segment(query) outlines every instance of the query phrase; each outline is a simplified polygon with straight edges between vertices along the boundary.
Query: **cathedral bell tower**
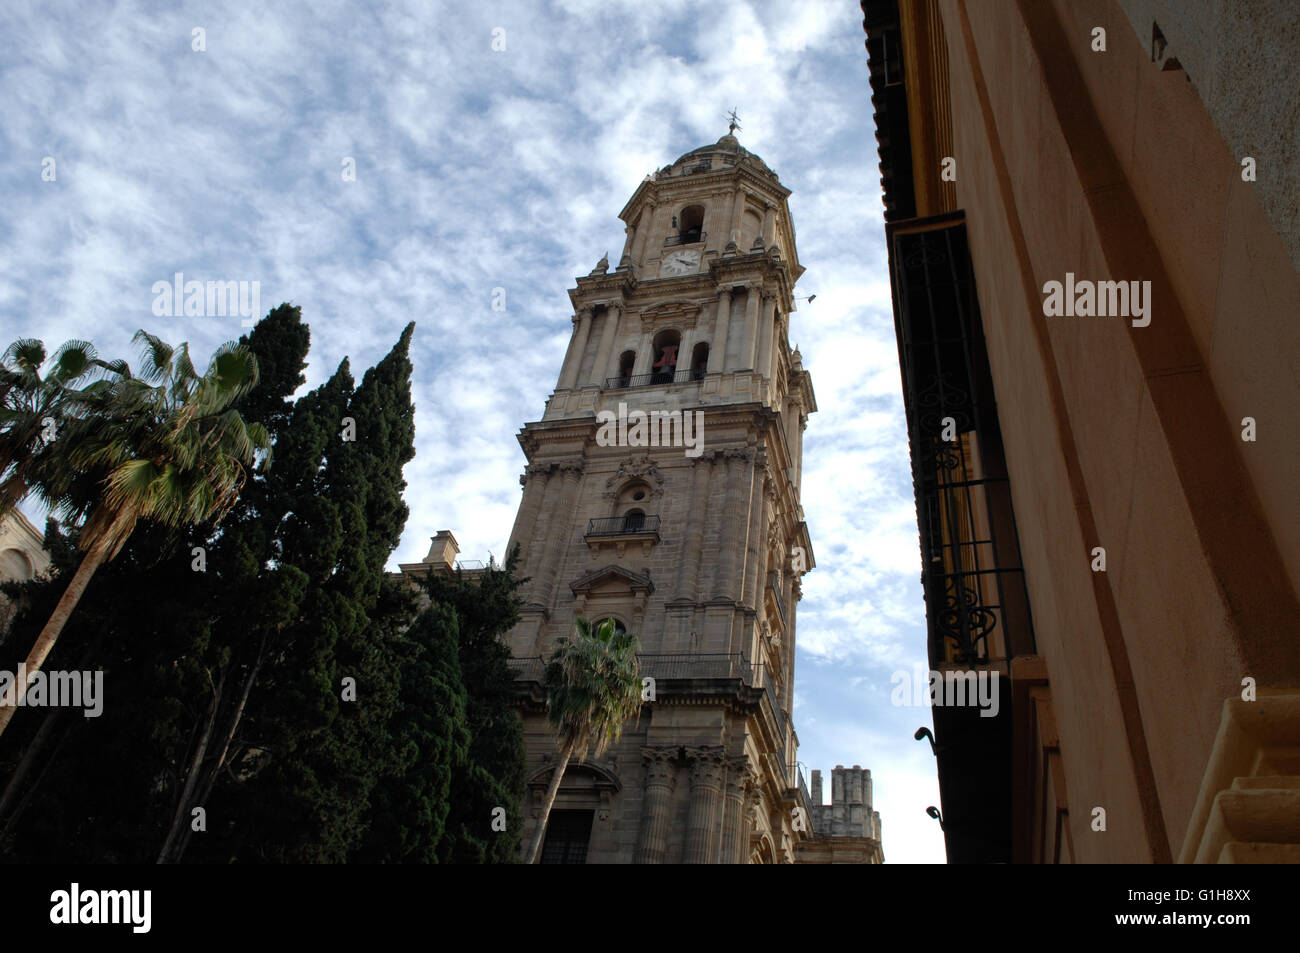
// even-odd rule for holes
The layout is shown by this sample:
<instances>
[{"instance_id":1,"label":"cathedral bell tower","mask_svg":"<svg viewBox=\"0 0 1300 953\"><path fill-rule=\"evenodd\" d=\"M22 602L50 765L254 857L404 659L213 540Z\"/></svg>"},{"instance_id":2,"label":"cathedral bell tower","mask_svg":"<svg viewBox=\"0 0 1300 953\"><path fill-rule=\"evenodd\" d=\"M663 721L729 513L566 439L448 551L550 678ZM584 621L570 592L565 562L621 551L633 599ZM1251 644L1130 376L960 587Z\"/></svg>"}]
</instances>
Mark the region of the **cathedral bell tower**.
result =
<instances>
[{"instance_id":1,"label":"cathedral bell tower","mask_svg":"<svg viewBox=\"0 0 1300 953\"><path fill-rule=\"evenodd\" d=\"M545 717L541 662L578 617L612 619L641 638L641 675L655 680L640 719L601 760L569 764L552 813L542 862L792 862L796 844L811 833L810 804L796 761L797 740L791 720L796 614L802 574L815 565L800 502L802 431L816 406L811 380L787 334L800 267L785 188L771 169L729 134L645 178L620 214L628 235L616 268L605 258L569 292L574 311L569 348L541 420L526 424L518 436L528 462L510 547L521 546L524 608L509 640L519 684L528 751L527 844L554 761L555 743Z\"/></svg>"}]
</instances>

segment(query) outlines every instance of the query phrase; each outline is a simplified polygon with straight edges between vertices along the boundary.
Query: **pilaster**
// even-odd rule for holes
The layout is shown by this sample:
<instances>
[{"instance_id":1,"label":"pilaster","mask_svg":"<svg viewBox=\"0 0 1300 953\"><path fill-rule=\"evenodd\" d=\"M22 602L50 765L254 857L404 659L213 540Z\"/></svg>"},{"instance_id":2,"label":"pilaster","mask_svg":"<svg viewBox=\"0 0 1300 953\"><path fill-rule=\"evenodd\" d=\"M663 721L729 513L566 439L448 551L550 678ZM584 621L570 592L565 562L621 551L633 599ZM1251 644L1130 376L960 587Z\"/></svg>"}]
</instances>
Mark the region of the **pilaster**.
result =
<instances>
[{"instance_id":1,"label":"pilaster","mask_svg":"<svg viewBox=\"0 0 1300 953\"><path fill-rule=\"evenodd\" d=\"M686 749L690 771L690 795L684 863L699 864L715 862L725 762L725 748L720 745Z\"/></svg>"},{"instance_id":2,"label":"pilaster","mask_svg":"<svg viewBox=\"0 0 1300 953\"><path fill-rule=\"evenodd\" d=\"M643 819L635 855L634 862L641 864L659 864L665 861L671 821L671 809L677 774L677 749L669 747L645 747L641 752L644 763L645 783Z\"/></svg>"}]
</instances>

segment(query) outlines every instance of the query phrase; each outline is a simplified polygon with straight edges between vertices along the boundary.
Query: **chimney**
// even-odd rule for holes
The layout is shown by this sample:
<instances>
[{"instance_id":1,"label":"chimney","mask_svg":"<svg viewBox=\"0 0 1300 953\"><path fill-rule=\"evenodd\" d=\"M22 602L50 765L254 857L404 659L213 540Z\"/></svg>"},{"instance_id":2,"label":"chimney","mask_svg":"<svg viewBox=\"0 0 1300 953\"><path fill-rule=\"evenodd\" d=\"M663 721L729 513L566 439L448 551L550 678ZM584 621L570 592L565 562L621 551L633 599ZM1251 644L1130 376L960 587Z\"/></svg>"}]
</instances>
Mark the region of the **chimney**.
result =
<instances>
[{"instance_id":1,"label":"chimney","mask_svg":"<svg viewBox=\"0 0 1300 953\"><path fill-rule=\"evenodd\" d=\"M460 550L457 542L449 530L440 530L432 539L430 550L422 562L452 570Z\"/></svg>"}]
</instances>

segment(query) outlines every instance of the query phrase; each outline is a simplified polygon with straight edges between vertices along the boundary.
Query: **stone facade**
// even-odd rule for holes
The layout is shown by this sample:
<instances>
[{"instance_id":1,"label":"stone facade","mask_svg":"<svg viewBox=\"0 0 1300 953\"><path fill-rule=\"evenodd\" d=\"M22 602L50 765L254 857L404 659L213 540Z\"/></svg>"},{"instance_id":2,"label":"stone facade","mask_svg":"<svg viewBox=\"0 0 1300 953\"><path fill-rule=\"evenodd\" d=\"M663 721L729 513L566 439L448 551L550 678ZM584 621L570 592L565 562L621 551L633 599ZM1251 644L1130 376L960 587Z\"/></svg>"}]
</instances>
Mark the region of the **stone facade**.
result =
<instances>
[{"instance_id":1,"label":"stone facade","mask_svg":"<svg viewBox=\"0 0 1300 953\"><path fill-rule=\"evenodd\" d=\"M1300 611L1300 431L1295 413L1300 344L1295 190L1297 103L1290 77L1300 46L1292 3L1140 0L863 0L888 240L921 530L932 665L996 671L1010 688L1000 717L935 709L935 743L949 860L1124 863L1295 859L1300 846L1294 806L1300 751L1300 659L1293 628ZM1043 294L1065 277L1148 283L1148 320L1048 315ZM959 440L945 447L936 425L946 417L958 421Z\"/></svg>"},{"instance_id":2,"label":"stone facade","mask_svg":"<svg viewBox=\"0 0 1300 953\"><path fill-rule=\"evenodd\" d=\"M45 551L43 534L16 508L0 521L0 580L11 581L24 581L32 579L46 572L50 562L49 554ZM14 608L7 597L0 593L0 635L7 630L12 618Z\"/></svg>"},{"instance_id":3,"label":"stone facade","mask_svg":"<svg viewBox=\"0 0 1300 953\"><path fill-rule=\"evenodd\" d=\"M798 845L797 862L826 864L863 863L879 864L884 862L882 844L880 814L872 810L872 789L871 772L855 764L851 769L838 766L832 771L832 802L828 805L822 804L822 778L819 770L812 771L812 823L814 836Z\"/></svg>"}]
</instances>

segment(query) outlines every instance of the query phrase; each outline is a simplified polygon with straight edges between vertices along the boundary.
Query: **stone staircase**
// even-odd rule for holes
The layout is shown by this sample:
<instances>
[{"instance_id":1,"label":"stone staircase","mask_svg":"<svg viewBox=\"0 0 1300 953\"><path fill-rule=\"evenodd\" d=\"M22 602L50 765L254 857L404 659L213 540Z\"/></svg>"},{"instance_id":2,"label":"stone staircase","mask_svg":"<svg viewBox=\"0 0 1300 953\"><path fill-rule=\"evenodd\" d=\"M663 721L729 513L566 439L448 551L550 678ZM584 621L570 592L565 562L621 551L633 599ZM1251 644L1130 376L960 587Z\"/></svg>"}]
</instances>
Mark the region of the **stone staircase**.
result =
<instances>
[{"instance_id":1,"label":"stone staircase","mask_svg":"<svg viewBox=\"0 0 1300 953\"><path fill-rule=\"evenodd\" d=\"M1227 700L1188 832L1179 856L1179 863L1300 863L1300 695L1261 695L1256 701Z\"/></svg>"}]
</instances>

